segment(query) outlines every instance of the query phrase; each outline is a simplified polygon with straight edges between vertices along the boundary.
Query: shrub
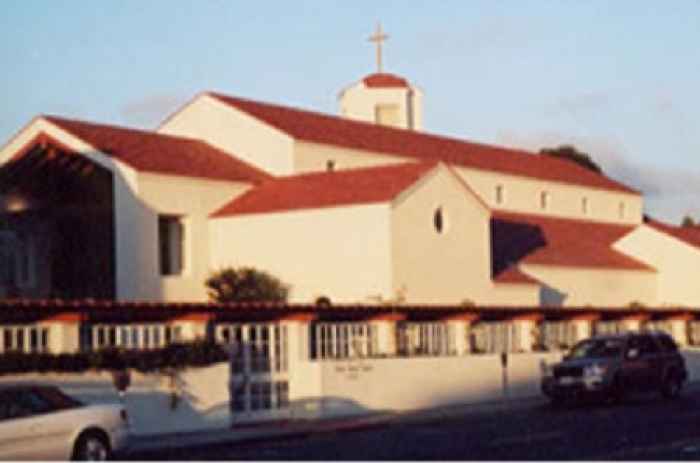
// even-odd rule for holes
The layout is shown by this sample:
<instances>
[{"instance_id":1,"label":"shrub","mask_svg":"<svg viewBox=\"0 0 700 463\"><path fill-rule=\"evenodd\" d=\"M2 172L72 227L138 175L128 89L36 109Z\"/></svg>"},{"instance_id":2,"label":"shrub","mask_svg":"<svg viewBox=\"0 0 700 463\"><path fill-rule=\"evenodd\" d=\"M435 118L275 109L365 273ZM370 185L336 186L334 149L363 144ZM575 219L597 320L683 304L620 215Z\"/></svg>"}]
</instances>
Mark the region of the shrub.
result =
<instances>
[{"instance_id":1,"label":"shrub","mask_svg":"<svg viewBox=\"0 0 700 463\"><path fill-rule=\"evenodd\" d=\"M277 278L265 272L248 267L226 268L213 273L205 282L210 299L217 302L286 302L290 288Z\"/></svg>"},{"instance_id":2,"label":"shrub","mask_svg":"<svg viewBox=\"0 0 700 463\"><path fill-rule=\"evenodd\" d=\"M206 366L227 360L229 356L217 345L210 342L196 342L185 344L175 344L159 349L145 351L139 350L127 350L115 348L107 348L92 352L82 352L70 354L27 353L15 351L0 354L0 376L12 374L39 372L80 373L91 369L113 371L127 368L142 372L166 371L179 370L195 366Z\"/></svg>"}]
</instances>

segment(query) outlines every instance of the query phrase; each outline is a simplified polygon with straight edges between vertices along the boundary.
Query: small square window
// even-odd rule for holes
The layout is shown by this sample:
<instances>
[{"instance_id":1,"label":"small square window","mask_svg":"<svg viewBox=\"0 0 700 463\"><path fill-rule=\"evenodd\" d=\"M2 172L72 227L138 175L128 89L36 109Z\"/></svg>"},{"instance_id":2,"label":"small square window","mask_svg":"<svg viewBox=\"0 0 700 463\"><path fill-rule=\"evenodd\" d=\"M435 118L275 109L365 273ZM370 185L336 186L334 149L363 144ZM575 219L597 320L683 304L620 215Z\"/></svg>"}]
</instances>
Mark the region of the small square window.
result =
<instances>
[{"instance_id":1,"label":"small square window","mask_svg":"<svg viewBox=\"0 0 700 463\"><path fill-rule=\"evenodd\" d=\"M375 107L375 119L376 123L383 125L396 127L399 126L399 109L398 105L392 104L380 104Z\"/></svg>"}]
</instances>

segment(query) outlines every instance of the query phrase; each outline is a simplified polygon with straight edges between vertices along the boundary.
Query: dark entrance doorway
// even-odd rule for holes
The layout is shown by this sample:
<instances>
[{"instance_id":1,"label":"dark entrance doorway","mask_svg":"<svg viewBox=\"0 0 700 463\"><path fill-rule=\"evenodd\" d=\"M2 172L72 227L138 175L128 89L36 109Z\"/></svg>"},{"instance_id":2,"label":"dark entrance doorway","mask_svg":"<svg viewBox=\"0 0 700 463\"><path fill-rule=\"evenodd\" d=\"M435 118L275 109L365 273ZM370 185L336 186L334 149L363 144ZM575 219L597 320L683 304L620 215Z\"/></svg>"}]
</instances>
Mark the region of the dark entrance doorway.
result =
<instances>
[{"instance_id":1,"label":"dark entrance doorway","mask_svg":"<svg viewBox=\"0 0 700 463\"><path fill-rule=\"evenodd\" d=\"M47 138L42 138L31 144L24 153L0 167L0 269L0 297L48 298L53 297L70 299L79 298L114 299L115 292L114 212L113 181L111 172L81 155L73 153Z\"/></svg>"}]
</instances>

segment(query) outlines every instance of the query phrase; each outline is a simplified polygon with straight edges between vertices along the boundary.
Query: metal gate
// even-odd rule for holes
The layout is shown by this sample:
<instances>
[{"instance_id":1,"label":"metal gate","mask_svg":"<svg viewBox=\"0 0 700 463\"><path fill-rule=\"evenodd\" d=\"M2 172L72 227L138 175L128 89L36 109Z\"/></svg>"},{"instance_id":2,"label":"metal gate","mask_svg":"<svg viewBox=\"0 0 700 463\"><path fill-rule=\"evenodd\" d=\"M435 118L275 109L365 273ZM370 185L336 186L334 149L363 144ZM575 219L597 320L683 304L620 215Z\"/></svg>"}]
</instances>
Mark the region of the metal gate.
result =
<instances>
[{"instance_id":1,"label":"metal gate","mask_svg":"<svg viewBox=\"0 0 700 463\"><path fill-rule=\"evenodd\" d=\"M230 410L233 423L240 423L269 420L290 417L288 364L289 360L288 328L279 324L230 324L217 326L216 335L218 342L226 345L230 355Z\"/></svg>"}]
</instances>

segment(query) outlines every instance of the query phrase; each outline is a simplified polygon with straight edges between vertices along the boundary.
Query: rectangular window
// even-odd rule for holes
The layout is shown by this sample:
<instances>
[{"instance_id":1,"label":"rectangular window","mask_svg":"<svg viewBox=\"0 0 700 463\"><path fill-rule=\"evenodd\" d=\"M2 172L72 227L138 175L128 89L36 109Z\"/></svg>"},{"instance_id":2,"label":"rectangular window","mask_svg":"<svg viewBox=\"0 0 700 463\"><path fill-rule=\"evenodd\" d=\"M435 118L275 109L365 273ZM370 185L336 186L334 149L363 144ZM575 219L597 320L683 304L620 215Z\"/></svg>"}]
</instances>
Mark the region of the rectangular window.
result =
<instances>
[{"instance_id":1,"label":"rectangular window","mask_svg":"<svg viewBox=\"0 0 700 463\"><path fill-rule=\"evenodd\" d=\"M37 328L31 328L29 331L29 344L30 350L31 352L35 352L39 351L39 332Z\"/></svg>"},{"instance_id":2,"label":"rectangular window","mask_svg":"<svg viewBox=\"0 0 700 463\"><path fill-rule=\"evenodd\" d=\"M236 383L231 388L232 401L231 399L231 412L245 412L248 392L248 386L244 383Z\"/></svg>"},{"instance_id":3,"label":"rectangular window","mask_svg":"<svg viewBox=\"0 0 700 463\"><path fill-rule=\"evenodd\" d=\"M502 185L498 185L496 186L495 195L496 203L499 204L503 204L505 201L505 187Z\"/></svg>"},{"instance_id":4,"label":"rectangular window","mask_svg":"<svg viewBox=\"0 0 700 463\"><path fill-rule=\"evenodd\" d=\"M13 348L13 332L11 329L7 328L4 331L4 338L3 343L4 347L4 351L7 352L11 351Z\"/></svg>"},{"instance_id":5,"label":"rectangular window","mask_svg":"<svg viewBox=\"0 0 700 463\"><path fill-rule=\"evenodd\" d=\"M275 383L276 408L285 408L289 407L289 389L288 384L285 380L284 382L280 381Z\"/></svg>"},{"instance_id":6,"label":"rectangular window","mask_svg":"<svg viewBox=\"0 0 700 463\"><path fill-rule=\"evenodd\" d=\"M16 291L22 288L30 288L34 286L36 282L35 247L34 240L29 236L8 231L0 231L0 287L4 287L7 296L12 297L17 297Z\"/></svg>"},{"instance_id":7,"label":"rectangular window","mask_svg":"<svg viewBox=\"0 0 700 463\"><path fill-rule=\"evenodd\" d=\"M42 328L41 331L41 338L40 343L41 349L44 353L49 351L49 329L47 328Z\"/></svg>"},{"instance_id":8,"label":"rectangular window","mask_svg":"<svg viewBox=\"0 0 700 463\"><path fill-rule=\"evenodd\" d=\"M184 259L185 227L182 217L169 215L161 215L158 220L159 258L161 275L166 276L173 276L182 275L185 264Z\"/></svg>"},{"instance_id":9,"label":"rectangular window","mask_svg":"<svg viewBox=\"0 0 700 463\"><path fill-rule=\"evenodd\" d=\"M380 104L375 107L375 122L378 124L388 126L397 127L400 125L399 116L399 109L398 105L392 104Z\"/></svg>"}]
</instances>

